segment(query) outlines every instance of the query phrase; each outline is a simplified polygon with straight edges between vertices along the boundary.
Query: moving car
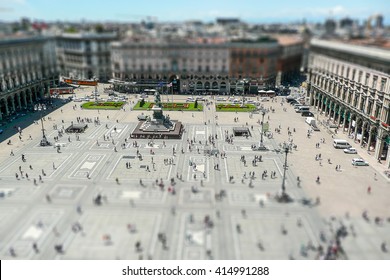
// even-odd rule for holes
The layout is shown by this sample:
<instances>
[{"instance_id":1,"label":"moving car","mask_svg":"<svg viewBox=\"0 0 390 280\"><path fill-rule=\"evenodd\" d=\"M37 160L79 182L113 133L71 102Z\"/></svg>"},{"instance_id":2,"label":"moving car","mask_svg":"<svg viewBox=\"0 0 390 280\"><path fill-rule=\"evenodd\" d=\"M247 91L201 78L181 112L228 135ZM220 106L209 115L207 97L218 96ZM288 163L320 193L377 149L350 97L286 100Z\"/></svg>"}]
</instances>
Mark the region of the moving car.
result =
<instances>
[{"instance_id":1,"label":"moving car","mask_svg":"<svg viewBox=\"0 0 390 280\"><path fill-rule=\"evenodd\" d=\"M343 153L352 154L357 154L357 150L354 148L351 147L343 150L345 152Z\"/></svg>"},{"instance_id":2,"label":"moving car","mask_svg":"<svg viewBox=\"0 0 390 280\"><path fill-rule=\"evenodd\" d=\"M357 166L368 166L369 164L368 162L361 158L356 158L352 159L352 165Z\"/></svg>"}]
</instances>

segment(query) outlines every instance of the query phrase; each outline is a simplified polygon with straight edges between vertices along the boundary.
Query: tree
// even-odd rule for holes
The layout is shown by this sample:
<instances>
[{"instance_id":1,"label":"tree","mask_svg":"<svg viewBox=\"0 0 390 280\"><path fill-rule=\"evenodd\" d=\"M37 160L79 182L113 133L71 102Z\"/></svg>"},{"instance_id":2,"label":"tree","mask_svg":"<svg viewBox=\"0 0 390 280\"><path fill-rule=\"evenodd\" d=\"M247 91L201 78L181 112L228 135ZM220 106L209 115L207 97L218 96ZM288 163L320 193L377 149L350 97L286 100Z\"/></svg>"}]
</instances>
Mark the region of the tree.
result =
<instances>
[{"instance_id":1,"label":"tree","mask_svg":"<svg viewBox=\"0 0 390 280\"><path fill-rule=\"evenodd\" d=\"M140 103L140 107L143 107L145 103L145 100L143 99L141 99Z\"/></svg>"},{"instance_id":2,"label":"tree","mask_svg":"<svg viewBox=\"0 0 390 280\"><path fill-rule=\"evenodd\" d=\"M104 32L104 28L103 25L99 24L98 24L93 28L95 28L95 32L98 33L103 33Z\"/></svg>"},{"instance_id":3,"label":"tree","mask_svg":"<svg viewBox=\"0 0 390 280\"><path fill-rule=\"evenodd\" d=\"M198 106L198 101L196 100L195 99L194 108L197 108Z\"/></svg>"}]
</instances>

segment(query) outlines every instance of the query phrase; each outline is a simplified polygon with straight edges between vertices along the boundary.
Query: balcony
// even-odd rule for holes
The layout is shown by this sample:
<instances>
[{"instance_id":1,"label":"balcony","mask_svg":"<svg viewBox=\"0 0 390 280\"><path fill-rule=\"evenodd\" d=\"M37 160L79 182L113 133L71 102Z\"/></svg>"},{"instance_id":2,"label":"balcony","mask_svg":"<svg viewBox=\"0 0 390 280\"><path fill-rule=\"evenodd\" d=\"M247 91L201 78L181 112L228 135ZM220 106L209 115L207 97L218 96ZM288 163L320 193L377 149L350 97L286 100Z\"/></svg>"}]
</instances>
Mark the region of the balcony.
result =
<instances>
[{"instance_id":1,"label":"balcony","mask_svg":"<svg viewBox=\"0 0 390 280\"><path fill-rule=\"evenodd\" d=\"M377 97L382 98L384 97L385 93L382 91L376 91Z\"/></svg>"},{"instance_id":2,"label":"balcony","mask_svg":"<svg viewBox=\"0 0 390 280\"><path fill-rule=\"evenodd\" d=\"M390 125L384 122L381 122L381 127L389 132L390 132Z\"/></svg>"},{"instance_id":3,"label":"balcony","mask_svg":"<svg viewBox=\"0 0 390 280\"><path fill-rule=\"evenodd\" d=\"M369 88L369 91L371 95L375 95L376 91L376 89L374 88Z\"/></svg>"}]
</instances>

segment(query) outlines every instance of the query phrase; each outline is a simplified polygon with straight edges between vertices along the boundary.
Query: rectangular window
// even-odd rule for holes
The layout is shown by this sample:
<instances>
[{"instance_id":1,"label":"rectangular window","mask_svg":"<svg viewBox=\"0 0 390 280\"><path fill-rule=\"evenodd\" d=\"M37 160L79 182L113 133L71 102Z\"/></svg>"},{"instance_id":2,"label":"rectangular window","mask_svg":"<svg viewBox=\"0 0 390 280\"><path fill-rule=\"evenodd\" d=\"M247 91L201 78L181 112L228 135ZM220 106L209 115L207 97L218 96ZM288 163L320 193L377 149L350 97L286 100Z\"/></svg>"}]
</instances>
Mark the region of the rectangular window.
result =
<instances>
[{"instance_id":1,"label":"rectangular window","mask_svg":"<svg viewBox=\"0 0 390 280\"><path fill-rule=\"evenodd\" d=\"M384 92L385 90L387 79L386 78L382 78L381 81L380 91Z\"/></svg>"},{"instance_id":2,"label":"rectangular window","mask_svg":"<svg viewBox=\"0 0 390 280\"><path fill-rule=\"evenodd\" d=\"M352 76L351 80L353 80L354 82L355 78L356 71L354 68L352 72Z\"/></svg>"},{"instance_id":3,"label":"rectangular window","mask_svg":"<svg viewBox=\"0 0 390 280\"><path fill-rule=\"evenodd\" d=\"M377 84L378 76L373 76L372 88L375 89L376 89Z\"/></svg>"},{"instance_id":4,"label":"rectangular window","mask_svg":"<svg viewBox=\"0 0 390 280\"><path fill-rule=\"evenodd\" d=\"M362 71L359 71L358 83L361 83L361 81L363 73Z\"/></svg>"},{"instance_id":5,"label":"rectangular window","mask_svg":"<svg viewBox=\"0 0 390 280\"><path fill-rule=\"evenodd\" d=\"M364 85L368 85L368 81L370 76L370 74L366 74L365 83Z\"/></svg>"}]
</instances>

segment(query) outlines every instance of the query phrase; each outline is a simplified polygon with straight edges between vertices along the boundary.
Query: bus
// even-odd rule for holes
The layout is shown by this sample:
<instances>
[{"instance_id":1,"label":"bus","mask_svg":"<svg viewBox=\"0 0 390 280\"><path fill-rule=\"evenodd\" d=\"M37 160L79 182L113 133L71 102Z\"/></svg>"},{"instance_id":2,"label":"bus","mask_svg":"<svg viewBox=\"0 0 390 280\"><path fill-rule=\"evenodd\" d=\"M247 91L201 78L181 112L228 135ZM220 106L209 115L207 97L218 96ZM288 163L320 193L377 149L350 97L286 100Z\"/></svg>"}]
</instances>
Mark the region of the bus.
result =
<instances>
[{"instance_id":1,"label":"bus","mask_svg":"<svg viewBox=\"0 0 390 280\"><path fill-rule=\"evenodd\" d=\"M74 88L72 87L60 87L58 88L50 88L50 95L55 95L55 94L59 95L66 94L73 94L74 92Z\"/></svg>"},{"instance_id":2,"label":"bus","mask_svg":"<svg viewBox=\"0 0 390 280\"><path fill-rule=\"evenodd\" d=\"M157 91L158 90L152 89L145 89L142 94L147 95L154 95Z\"/></svg>"},{"instance_id":3,"label":"bus","mask_svg":"<svg viewBox=\"0 0 390 280\"><path fill-rule=\"evenodd\" d=\"M68 84L72 84L81 86L96 86L98 84L98 80L91 80L93 79L87 80L76 79L68 78L63 78L64 82Z\"/></svg>"}]
</instances>

